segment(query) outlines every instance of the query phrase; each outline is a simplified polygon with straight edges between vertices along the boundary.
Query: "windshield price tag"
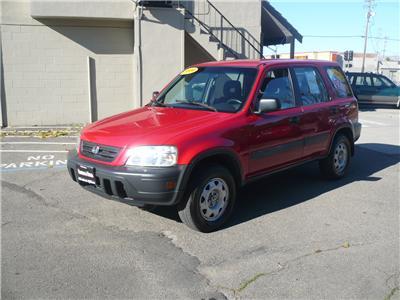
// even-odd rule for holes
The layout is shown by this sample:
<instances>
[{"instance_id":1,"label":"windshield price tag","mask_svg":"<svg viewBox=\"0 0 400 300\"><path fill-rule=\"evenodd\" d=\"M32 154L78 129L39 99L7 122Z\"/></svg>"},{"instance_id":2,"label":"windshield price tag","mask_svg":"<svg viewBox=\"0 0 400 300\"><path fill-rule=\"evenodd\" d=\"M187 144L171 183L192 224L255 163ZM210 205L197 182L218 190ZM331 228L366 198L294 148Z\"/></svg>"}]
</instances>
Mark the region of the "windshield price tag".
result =
<instances>
[{"instance_id":1,"label":"windshield price tag","mask_svg":"<svg viewBox=\"0 0 400 300\"><path fill-rule=\"evenodd\" d=\"M196 67L192 67L190 68L189 68L181 72L180 75L187 75L192 74L198 71L198 68Z\"/></svg>"}]
</instances>

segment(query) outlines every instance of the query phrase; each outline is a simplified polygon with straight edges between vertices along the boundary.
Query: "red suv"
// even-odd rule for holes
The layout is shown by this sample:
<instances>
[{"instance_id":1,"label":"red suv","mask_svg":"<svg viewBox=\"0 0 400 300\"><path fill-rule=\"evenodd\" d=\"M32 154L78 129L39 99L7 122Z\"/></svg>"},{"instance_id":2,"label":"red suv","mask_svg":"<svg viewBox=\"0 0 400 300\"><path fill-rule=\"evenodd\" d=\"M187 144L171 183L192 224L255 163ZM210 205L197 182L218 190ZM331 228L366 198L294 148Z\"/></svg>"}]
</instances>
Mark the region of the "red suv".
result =
<instances>
[{"instance_id":1,"label":"red suv","mask_svg":"<svg viewBox=\"0 0 400 300\"><path fill-rule=\"evenodd\" d=\"M351 157L354 153L354 142L360 137L361 125L358 121L358 105L344 74L336 63L324 61L269 60L238 60L199 64L182 72L144 107L110 117L89 125L82 130L77 149L69 153L68 168L71 178L85 188L102 196L145 208L161 205L176 205L181 220L190 227L203 232L208 232L218 229L227 221L233 210L238 189L254 179L313 160L318 160L323 175L332 178L340 178L346 174Z\"/></svg>"}]
</instances>

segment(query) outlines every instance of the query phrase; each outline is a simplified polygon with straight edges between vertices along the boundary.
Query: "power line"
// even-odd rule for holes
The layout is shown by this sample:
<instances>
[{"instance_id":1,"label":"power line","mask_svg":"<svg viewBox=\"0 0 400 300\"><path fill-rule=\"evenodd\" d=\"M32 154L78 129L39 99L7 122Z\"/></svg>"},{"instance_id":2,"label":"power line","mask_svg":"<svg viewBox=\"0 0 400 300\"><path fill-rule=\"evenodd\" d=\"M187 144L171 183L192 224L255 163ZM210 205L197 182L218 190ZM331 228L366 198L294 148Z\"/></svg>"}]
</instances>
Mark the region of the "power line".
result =
<instances>
[{"instance_id":1,"label":"power line","mask_svg":"<svg viewBox=\"0 0 400 300\"><path fill-rule=\"evenodd\" d=\"M320 38L352 38L361 37L363 36L356 35L352 36L338 35L303 35L303 37L307 37Z\"/></svg>"},{"instance_id":2,"label":"power line","mask_svg":"<svg viewBox=\"0 0 400 300\"><path fill-rule=\"evenodd\" d=\"M303 35L303 37L318 38L365 38L365 35ZM366 38L371 39L385 40L392 41L400 41L400 39L392 38L386 37L388 38L382 37L377 37L369 36Z\"/></svg>"},{"instance_id":3,"label":"power line","mask_svg":"<svg viewBox=\"0 0 400 300\"><path fill-rule=\"evenodd\" d=\"M376 39L388 41L400 41L400 39L397 39L385 37L368 37L368 39ZM363 35L362 37L364 37Z\"/></svg>"}]
</instances>

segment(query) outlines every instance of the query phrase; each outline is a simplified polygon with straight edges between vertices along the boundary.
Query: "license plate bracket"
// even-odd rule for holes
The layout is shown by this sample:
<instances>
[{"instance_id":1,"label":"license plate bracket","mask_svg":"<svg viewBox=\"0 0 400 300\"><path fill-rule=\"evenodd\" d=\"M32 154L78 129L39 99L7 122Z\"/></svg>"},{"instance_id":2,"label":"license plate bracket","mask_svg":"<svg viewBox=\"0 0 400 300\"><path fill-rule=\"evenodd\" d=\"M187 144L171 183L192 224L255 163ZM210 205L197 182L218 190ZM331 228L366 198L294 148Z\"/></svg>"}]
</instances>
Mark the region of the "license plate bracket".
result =
<instances>
[{"instance_id":1,"label":"license plate bracket","mask_svg":"<svg viewBox=\"0 0 400 300\"><path fill-rule=\"evenodd\" d=\"M96 185L95 170L93 167L82 165L77 165L77 180L86 185Z\"/></svg>"}]
</instances>

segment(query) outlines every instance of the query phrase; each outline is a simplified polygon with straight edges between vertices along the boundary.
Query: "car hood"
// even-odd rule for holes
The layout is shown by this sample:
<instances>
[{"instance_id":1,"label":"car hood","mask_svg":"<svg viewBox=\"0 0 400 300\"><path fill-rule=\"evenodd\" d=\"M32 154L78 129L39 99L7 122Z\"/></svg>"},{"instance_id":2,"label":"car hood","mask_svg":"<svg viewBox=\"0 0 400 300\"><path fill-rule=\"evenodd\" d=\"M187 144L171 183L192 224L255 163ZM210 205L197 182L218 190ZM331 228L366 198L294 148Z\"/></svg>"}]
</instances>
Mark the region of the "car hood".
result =
<instances>
[{"instance_id":1,"label":"car hood","mask_svg":"<svg viewBox=\"0 0 400 300\"><path fill-rule=\"evenodd\" d=\"M174 137L222 122L234 114L201 110L196 110L167 107L144 107L142 108L127 112L104 119L89 125L82 130L81 139L100 144L121 147L141 145L150 145L173 144Z\"/></svg>"}]
</instances>

